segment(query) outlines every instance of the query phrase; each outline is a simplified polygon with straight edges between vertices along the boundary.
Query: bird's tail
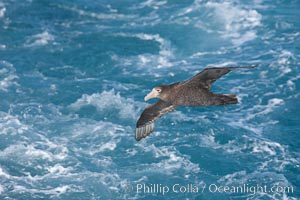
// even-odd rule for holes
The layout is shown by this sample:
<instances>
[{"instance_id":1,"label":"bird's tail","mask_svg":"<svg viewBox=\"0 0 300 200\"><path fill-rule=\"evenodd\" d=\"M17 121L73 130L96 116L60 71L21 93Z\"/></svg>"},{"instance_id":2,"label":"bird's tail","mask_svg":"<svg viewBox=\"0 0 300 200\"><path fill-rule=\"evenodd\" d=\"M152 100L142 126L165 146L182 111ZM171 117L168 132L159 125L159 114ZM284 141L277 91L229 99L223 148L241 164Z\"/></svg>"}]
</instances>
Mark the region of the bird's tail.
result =
<instances>
[{"instance_id":1,"label":"bird's tail","mask_svg":"<svg viewBox=\"0 0 300 200\"><path fill-rule=\"evenodd\" d=\"M238 103L238 99L237 99L236 95L232 94L218 94L214 97L216 97L216 104L214 105L221 105L234 104Z\"/></svg>"}]
</instances>

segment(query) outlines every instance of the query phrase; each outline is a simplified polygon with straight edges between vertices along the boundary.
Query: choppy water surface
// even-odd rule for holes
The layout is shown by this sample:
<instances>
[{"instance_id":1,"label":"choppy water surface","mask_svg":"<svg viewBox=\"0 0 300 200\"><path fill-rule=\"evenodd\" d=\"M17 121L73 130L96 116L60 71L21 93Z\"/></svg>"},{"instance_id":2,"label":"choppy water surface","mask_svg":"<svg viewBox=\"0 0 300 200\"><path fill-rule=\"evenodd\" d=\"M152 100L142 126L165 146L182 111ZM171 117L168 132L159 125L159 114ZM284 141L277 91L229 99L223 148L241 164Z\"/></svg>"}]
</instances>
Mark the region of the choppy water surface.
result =
<instances>
[{"instance_id":1,"label":"choppy water surface","mask_svg":"<svg viewBox=\"0 0 300 200\"><path fill-rule=\"evenodd\" d=\"M235 0L219 1L191 0L186 1L148 0L109 1L79 0L73 1L51 0L28 0L24 1L0 0L0 199L16 199L300 199L300 138L299 134L300 40L300 3L296 0L266 1L262 0L248 1ZM213 91L238 94L240 104L221 107L197 108L181 108L157 121L155 132L149 137L137 143L134 138L135 124L141 112L148 104L143 101L143 97L154 86L188 79L206 66L225 66L230 65L257 65L257 69L232 72L216 82L213 87ZM286 192L277 191L267 192L250 190L246 192L213 192L211 185L256 187L257 186L289 188L294 189ZM169 188L169 193L138 189L143 184L148 187ZM174 185L187 188L186 192L171 191ZM190 185L200 188L197 192L187 191Z\"/></svg>"}]
</instances>

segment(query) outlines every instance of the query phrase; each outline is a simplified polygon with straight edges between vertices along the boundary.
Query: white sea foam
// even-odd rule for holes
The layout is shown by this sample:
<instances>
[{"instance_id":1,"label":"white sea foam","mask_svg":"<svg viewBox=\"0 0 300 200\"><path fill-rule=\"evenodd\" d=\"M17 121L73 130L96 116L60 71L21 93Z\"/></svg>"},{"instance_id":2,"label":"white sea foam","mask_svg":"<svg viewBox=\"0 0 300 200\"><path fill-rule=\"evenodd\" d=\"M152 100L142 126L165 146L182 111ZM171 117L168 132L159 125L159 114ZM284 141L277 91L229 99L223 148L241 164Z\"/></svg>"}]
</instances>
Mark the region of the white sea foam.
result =
<instances>
[{"instance_id":1,"label":"white sea foam","mask_svg":"<svg viewBox=\"0 0 300 200\"><path fill-rule=\"evenodd\" d=\"M0 151L0 156L9 160L11 159L14 160L19 160L19 162L23 163L27 163L31 161L40 160L54 161L55 160L63 160L66 156L62 156L62 152L54 153L50 152L47 148L46 150L39 149L33 145L17 144L13 144L6 148L1 152Z\"/></svg>"},{"instance_id":2,"label":"white sea foam","mask_svg":"<svg viewBox=\"0 0 300 200\"><path fill-rule=\"evenodd\" d=\"M49 195L58 197L59 196L65 193L74 191L75 193L76 189L72 189L74 188L70 185L64 185L50 189L43 189L27 188L24 186L19 185L15 185L14 187L14 191L18 193L19 192L23 193L26 192L31 193L35 193L40 194L40 193Z\"/></svg>"},{"instance_id":3,"label":"white sea foam","mask_svg":"<svg viewBox=\"0 0 300 200\"><path fill-rule=\"evenodd\" d=\"M168 2L165 0L158 1L154 0L146 0L146 1L141 3L137 6L135 7L140 9L146 7L150 7L156 10L160 8L160 7L165 5Z\"/></svg>"},{"instance_id":4,"label":"white sea foam","mask_svg":"<svg viewBox=\"0 0 300 200\"><path fill-rule=\"evenodd\" d=\"M128 149L126 149L126 153L130 156L133 156L139 153L138 152L136 149L130 148Z\"/></svg>"},{"instance_id":5,"label":"white sea foam","mask_svg":"<svg viewBox=\"0 0 300 200\"><path fill-rule=\"evenodd\" d=\"M192 24L196 26L196 27L200 24L202 25L200 26L205 26L205 23L201 23L203 22L200 20L195 21L193 16L193 18L192 19L189 15L196 12L201 9L201 3L199 0L195 0L192 5L185 7L181 9L175 14L170 16L170 21L171 23L175 23L184 25L188 25Z\"/></svg>"},{"instance_id":6,"label":"white sea foam","mask_svg":"<svg viewBox=\"0 0 300 200\"><path fill-rule=\"evenodd\" d=\"M16 71L12 63L10 63L4 60L0 60L0 67L1 65L0 74L0 90L7 92L10 87L14 85L18 86L17 79L20 78L16 75Z\"/></svg>"},{"instance_id":7,"label":"white sea foam","mask_svg":"<svg viewBox=\"0 0 300 200\"><path fill-rule=\"evenodd\" d=\"M269 183L273 183L273 181L277 179L278 182L282 184L282 186L287 185L288 185L288 181L287 180L282 174L278 174L273 172L263 172L259 171L247 172L244 170L240 171L239 171L229 174L228 174L222 177L218 180L219 183L231 185L236 185L249 184L249 180L259 180L263 179L265 184L267 185Z\"/></svg>"},{"instance_id":8,"label":"white sea foam","mask_svg":"<svg viewBox=\"0 0 300 200\"><path fill-rule=\"evenodd\" d=\"M117 147L123 137L127 138L129 133L127 133L126 129L122 126L108 122L98 121L100 122L90 121L84 122L79 122L71 126L67 131L72 133L70 140L76 143L81 144L85 148L80 147L80 148L74 147L73 151L90 156L101 154L104 152L114 151ZM109 166L112 162L110 158L106 159L97 159L93 161L96 163L101 163Z\"/></svg>"},{"instance_id":9,"label":"white sea foam","mask_svg":"<svg viewBox=\"0 0 300 200\"><path fill-rule=\"evenodd\" d=\"M0 184L0 194L4 193L5 191L5 190Z\"/></svg>"},{"instance_id":10,"label":"white sea foam","mask_svg":"<svg viewBox=\"0 0 300 200\"><path fill-rule=\"evenodd\" d=\"M246 118L246 120L249 120L260 115L266 115L274 111L274 109L280 105L283 105L285 100L277 98L273 98L268 100L268 104L266 105L260 105L252 106L254 107L248 110L253 112L251 113L253 114L249 114Z\"/></svg>"},{"instance_id":11,"label":"white sea foam","mask_svg":"<svg viewBox=\"0 0 300 200\"><path fill-rule=\"evenodd\" d=\"M1 130L0 135L2 134L11 136L15 135L22 134L28 130L30 129L30 127L22 123L18 118L6 113L2 112L0 112L0 126Z\"/></svg>"},{"instance_id":12,"label":"white sea foam","mask_svg":"<svg viewBox=\"0 0 300 200\"><path fill-rule=\"evenodd\" d=\"M3 178L9 179L10 177L10 175L8 173L4 172L2 168L0 166L0 177L5 177ZM1 191L0 193L1 195Z\"/></svg>"},{"instance_id":13,"label":"white sea foam","mask_svg":"<svg viewBox=\"0 0 300 200\"><path fill-rule=\"evenodd\" d=\"M29 138L25 137L24 142L20 143L12 144L0 152L0 158L10 162L15 162L19 165L27 166L36 170L41 170L44 172L40 175L33 175L25 169L21 171L25 176L20 176L10 175L1 168L0 169L0 177L7 179L13 182L13 193L20 193L43 194L54 196L59 196L62 194L69 192L74 192L83 191L77 186L60 184L60 186L53 186L41 187L40 183L41 181L46 182L54 178L57 179L62 180L68 176L68 180L73 182L80 179L80 173L73 173L76 166L72 166L67 162L68 158L65 156L69 153L67 147L62 146L65 142L66 138L60 138L59 142L64 142L61 144L57 144L50 141L42 135L35 133L33 138L30 140L32 144L26 144ZM32 139L38 140L33 142Z\"/></svg>"},{"instance_id":14,"label":"white sea foam","mask_svg":"<svg viewBox=\"0 0 300 200\"><path fill-rule=\"evenodd\" d=\"M245 109L245 113L248 113L247 116L234 121L230 120L229 120L228 124L232 126L237 127L248 130L257 134L262 134L263 132L264 126L277 123L278 122L271 119L268 120L268 122L263 123L259 126L256 124L249 123L249 121L253 120L254 118L266 116L271 113L275 111L277 107L284 105L284 101L283 99L275 98L271 98L273 99L269 99L267 104L265 105L256 105L248 109ZM229 117L230 118L233 116Z\"/></svg>"},{"instance_id":15,"label":"white sea foam","mask_svg":"<svg viewBox=\"0 0 300 200\"><path fill-rule=\"evenodd\" d=\"M119 117L125 119L129 118L132 119L136 119L137 117L137 108L135 108L135 102L133 99L127 98L122 97L118 92L116 93L113 88L112 90L108 91L104 91L101 93L95 93L91 95L83 94L81 98L80 98L75 102L70 105L70 108L76 111L80 110L83 107L89 105L94 106L96 107L98 111L110 110L114 109L118 110Z\"/></svg>"},{"instance_id":16,"label":"white sea foam","mask_svg":"<svg viewBox=\"0 0 300 200\"><path fill-rule=\"evenodd\" d=\"M157 54L141 54L139 55L135 58L131 58L131 61L135 59L138 63L136 64L139 66L145 67L154 66L157 68L170 67L174 65L169 60L173 58L173 50L171 47L171 42L163 38L158 34L150 34L140 33L136 34L118 33L120 34L116 34L116 36L127 37L133 37L137 38L141 40L150 40L155 42L159 44L160 49L157 56ZM122 65L125 61L121 59ZM133 64L134 63L130 62L129 64ZM117 58L116 56L115 59Z\"/></svg>"},{"instance_id":17,"label":"white sea foam","mask_svg":"<svg viewBox=\"0 0 300 200\"><path fill-rule=\"evenodd\" d=\"M244 151L248 151L254 153L258 153L263 156L272 156L276 155L276 152L282 153L285 149L278 143L269 141L261 140L247 136L243 135L241 139L243 140L242 144L240 141L235 140L231 140L224 144L220 144L216 139L216 138L215 134L213 130L211 130L210 134L206 134L201 136L201 142L200 146L207 146L214 149L221 149L226 152L230 154L238 153L242 153Z\"/></svg>"},{"instance_id":18,"label":"white sea foam","mask_svg":"<svg viewBox=\"0 0 300 200\"><path fill-rule=\"evenodd\" d=\"M105 143L102 145L101 146L99 150L99 151L103 151L107 150L112 151L116 148L117 144L115 142L111 141L110 141L106 143Z\"/></svg>"},{"instance_id":19,"label":"white sea foam","mask_svg":"<svg viewBox=\"0 0 300 200\"><path fill-rule=\"evenodd\" d=\"M6 45L4 44L0 44L0 50L5 50L6 49Z\"/></svg>"},{"instance_id":20,"label":"white sea foam","mask_svg":"<svg viewBox=\"0 0 300 200\"><path fill-rule=\"evenodd\" d=\"M130 19L135 17L135 15L129 15L119 14L115 12L109 13L108 14L102 13L97 13L86 11L82 9L75 7L71 7L60 5L58 6L63 9L72 11L82 16L94 18L100 20L105 20L114 19L123 20ZM116 10L115 10L113 11L118 11Z\"/></svg>"},{"instance_id":21,"label":"white sea foam","mask_svg":"<svg viewBox=\"0 0 300 200\"><path fill-rule=\"evenodd\" d=\"M252 147L253 150L251 151L254 153L260 153L264 155L265 156L274 156L278 153L281 153L285 151L285 150L279 143L270 141L259 141L255 139L251 140L252 139L248 139L251 141L254 141L254 145Z\"/></svg>"},{"instance_id":22,"label":"white sea foam","mask_svg":"<svg viewBox=\"0 0 300 200\"><path fill-rule=\"evenodd\" d=\"M60 172L55 169L55 170L43 176L38 175L32 176L28 173L26 176L18 177L16 176L11 178L14 182L13 193L29 193L34 196L39 194L43 194L48 195L52 198L56 198L63 194L67 193L86 192L90 187L94 189L95 185L99 186L98 190L106 191L108 190L116 192L119 192L121 188L119 188L121 182L123 181L118 174L104 170L100 172L92 172L87 170L81 169L80 172L72 171L73 172L64 171ZM40 183L42 182L48 184L45 188ZM56 181L59 180L59 186L57 186ZM102 193L103 197L109 194ZM62 167L57 167L60 169ZM24 186L24 182L26 183Z\"/></svg>"},{"instance_id":23,"label":"white sea foam","mask_svg":"<svg viewBox=\"0 0 300 200\"><path fill-rule=\"evenodd\" d=\"M19 162L23 164L40 160L52 161L65 159L68 153L68 148L61 145L51 141L44 135L35 130L34 127L27 125L22 122L16 117L6 113L0 112L1 119L0 122L1 134L6 134L7 140L13 143L0 152L0 157L10 160L19 160ZM33 140L35 144L27 144L28 140ZM17 137L16 135L21 135Z\"/></svg>"},{"instance_id":24,"label":"white sea foam","mask_svg":"<svg viewBox=\"0 0 300 200\"><path fill-rule=\"evenodd\" d=\"M54 41L55 38L54 35L50 34L48 31L44 31L44 32L31 36L27 41L25 45L26 47L41 46L47 45L49 42Z\"/></svg>"},{"instance_id":25,"label":"white sea foam","mask_svg":"<svg viewBox=\"0 0 300 200\"><path fill-rule=\"evenodd\" d=\"M0 3L0 21L2 17L3 18L6 12L5 2L4 4L1 0Z\"/></svg>"},{"instance_id":26,"label":"white sea foam","mask_svg":"<svg viewBox=\"0 0 300 200\"><path fill-rule=\"evenodd\" d=\"M5 14L6 10L5 6L4 8L3 6L1 9L0 7L0 18L3 18Z\"/></svg>"},{"instance_id":27,"label":"white sea foam","mask_svg":"<svg viewBox=\"0 0 300 200\"><path fill-rule=\"evenodd\" d=\"M296 88L295 80L296 81L300 79L300 74L299 74L295 76L294 76L287 81L286 84L291 91L294 91ZM295 94L298 95L300 94Z\"/></svg>"},{"instance_id":28,"label":"white sea foam","mask_svg":"<svg viewBox=\"0 0 300 200\"><path fill-rule=\"evenodd\" d=\"M215 2L207 2L205 6L209 8L213 8L215 11L215 15L224 25L224 31L221 30L223 37L231 39L235 45L240 45L246 42L254 39L257 37L256 33L255 28L261 25L262 16L255 10L249 10L235 6L228 2L219 3Z\"/></svg>"},{"instance_id":29,"label":"white sea foam","mask_svg":"<svg viewBox=\"0 0 300 200\"><path fill-rule=\"evenodd\" d=\"M141 33L143 34L138 34L132 35L143 40L153 40L159 43L160 45L160 55L165 56L172 56L172 53L168 50L170 50L170 44L167 40L163 39L160 35L156 34L152 35L151 34L147 34Z\"/></svg>"},{"instance_id":30,"label":"white sea foam","mask_svg":"<svg viewBox=\"0 0 300 200\"><path fill-rule=\"evenodd\" d=\"M53 159L53 155L47 151L35 148L35 147L30 145L24 148L24 146L15 146L16 148L20 147L20 149L25 150L24 154L29 157L34 158L34 157L44 159L51 161L55 160Z\"/></svg>"},{"instance_id":31,"label":"white sea foam","mask_svg":"<svg viewBox=\"0 0 300 200\"><path fill-rule=\"evenodd\" d=\"M212 122L210 120L206 118L205 114L201 113L201 115L195 115L197 116L186 114L180 111L175 111L169 114L169 115L172 120L172 121L177 122L185 122L189 121L194 122L206 124L207 124Z\"/></svg>"},{"instance_id":32,"label":"white sea foam","mask_svg":"<svg viewBox=\"0 0 300 200\"><path fill-rule=\"evenodd\" d=\"M248 172L244 171L238 171L231 174L228 174L222 177L218 180L218 184L227 185L243 187L244 184L248 188L253 187L257 184L262 187L267 186L265 187L269 189L274 186L287 187L291 187L292 185L283 174L272 172L255 170ZM283 192L277 192L275 191L271 193L260 190L256 190L255 193L251 193L247 192L243 193L240 197L244 199L275 199L273 200L282 199L288 199L295 200L297 199L289 196L292 192L287 193ZM293 186L293 191L295 191L295 186ZM234 196L237 198L240 196Z\"/></svg>"},{"instance_id":33,"label":"white sea foam","mask_svg":"<svg viewBox=\"0 0 300 200\"><path fill-rule=\"evenodd\" d=\"M180 154L178 151L175 147L171 147L167 146L157 147L153 144L149 145L143 144L137 144L135 145L141 148L140 150L145 152L149 152L153 154L153 156L157 159L162 159L160 162L156 163L152 163L148 165L143 169L146 171L154 171L166 174L172 174L177 170L181 169L185 170L185 173L189 173L191 172L196 173L200 172L200 168L199 165L194 163L189 160L189 156Z\"/></svg>"},{"instance_id":34,"label":"white sea foam","mask_svg":"<svg viewBox=\"0 0 300 200\"><path fill-rule=\"evenodd\" d=\"M271 82L270 81L270 79L274 80L279 79L291 73L293 70L291 67L292 64L296 63L297 58L296 57L291 51L284 49L278 48L280 49L275 50L271 50L264 54L267 56L271 56L275 59L274 60L269 66L271 67L267 70L261 71L260 76L261 79L269 79L265 81ZM274 78L274 74L276 74L275 76Z\"/></svg>"},{"instance_id":35,"label":"white sea foam","mask_svg":"<svg viewBox=\"0 0 300 200\"><path fill-rule=\"evenodd\" d=\"M195 53L190 57L193 58L197 58L208 55L220 55L228 53L228 50L224 49L221 49L221 50L209 52L199 52Z\"/></svg>"},{"instance_id":36,"label":"white sea foam","mask_svg":"<svg viewBox=\"0 0 300 200\"><path fill-rule=\"evenodd\" d=\"M277 79L278 78L282 77L291 72L292 72L292 68L291 70L290 65L291 64L294 59L295 61L295 57L293 53L287 50L282 50L280 51L275 53L275 56L277 56L277 61L272 63L270 66L272 67L270 68L275 68L280 70L280 74L279 72Z\"/></svg>"},{"instance_id":37,"label":"white sea foam","mask_svg":"<svg viewBox=\"0 0 300 200\"><path fill-rule=\"evenodd\" d=\"M87 159L86 151L101 147L93 144L101 143L101 139L113 138L115 137L101 135L97 137L98 141L89 143L90 148L84 148L79 141L89 137L88 132L85 136L78 138L72 142L75 146L72 145L68 146L76 156L69 159L71 157L65 157L61 160L56 153L60 154L58 147L64 144L65 143L70 143L68 139L61 136L59 141L63 143L63 144L58 144L48 145L52 148L43 150L35 148L34 145L26 145L20 144L12 145L0 152L0 158L12 162L16 162L20 165L28 166L37 170L42 170L43 173L37 175L27 171L27 168L21 172L25 175L23 176L16 176L10 175L0 168L0 177L10 179L13 183L13 193L45 194L50 196L53 198L65 193L83 192L82 186L77 186L86 183L84 188L88 188L90 183L94 187L93 183L99 185L106 190L106 189L119 191L118 186L121 180L119 175L109 170L112 163L110 156L101 160L102 156L98 155L92 158L88 157L90 162L97 165L100 169L106 168L108 171L102 169L100 173L83 169L78 170L77 167L81 168L82 161L76 161L76 157ZM35 146L47 146L47 142L35 142ZM39 183L49 183L45 188ZM110 126L110 128L118 131L118 127ZM56 180L60 182L59 186L55 185ZM69 163L74 163L75 160L75 165ZM85 141L89 142L91 141L85 140ZM67 179L67 185L65 182ZM51 152L53 150L56 152Z\"/></svg>"},{"instance_id":38,"label":"white sea foam","mask_svg":"<svg viewBox=\"0 0 300 200\"><path fill-rule=\"evenodd\" d=\"M263 170L261 171L267 170L270 168L275 169L278 171L284 171L286 166L291 165L299 165L299 161L292 157L288 149L283 145L277 142L266 139L260 136L259 138L244 135L238 139L234 139L227 142L228 143L220 144L216 139L215 133L212 129L210 134L201 135L200 141L200 146L206 147L222 151L223 153L228 154L236 155L240 154L244 156L248 156L255 157L257 161L256 166L257 170Z\"/></svg>"},{"instance_id":39,"label":"white sea foam","mask_svg":"<svg viewBox=\"0 0 300 200\"><path fill-rule=\"evenodd\" d=\"M0 168L0 176L1 176L13 182L13 192L20 193L18 192L25 193L23 192L43 194L58 196L69 191L75 191L76 186L75 188L71 185L66 185L50 188L52 187L47 187L47 189L43 189L35 187L33 186L35 185L39 182L43 180L45 181L49 175L49 174L42 176L37 175L33 177L30 173L24 173L28 175L19 177L17 176L12 176L7 174L3 172L2 168ZM30 182L30 185L34 187L27 187L22 185L18 185L23 183L25 182ZM0 194L5 191L4 187L0 187ZM57 170L53 171L52 169L51 173L57 172ZM60 175L63 173L55 173Z\"/></svg>"},{"instance_id":40,"label":"white sea foam","mask_svg":"<svg viewBox=\"0 0 300 200\"><path fill-rule=\"evenodd\" d=\"M238 171L231 174L228 174L222 177L218 180L218 182L223 183L225 182L227 186L228 185L239 184L243 184L247 182L248 181L246 177L247 176L247 172L244 170L240 171Z\"/></svg>"},{"instance_id":41,"label":"white sea foam","mask_svg":"<svg viewBox=\"0 0 300 200\"><path fill-rule=\"evenodd\" d=\"M66 175L72 171L72 168L70 167L65 167L60 164L56 164L53 166L46 167L46 168L51 174L55 174L60 176L62 175Z\"/></svg>"},{"instance_id":42,"label":"white sea foam","mask_svg":"<svg viewBox=\"0 0 300 200\"><path fill-rule=\"evenodd\" d=\"M193 4L187 7L181 9L177 14L170 17L170 23L177 23L185 25L192 25L205 31L209 33L215 33L219 34L226 39L230 39L233 44L238 46L257 37L257 32L256 28L261 26L262 16L255 10L246 7L242 7L234 4L228 1L222 2L213 2L209 1L205 3L201 1L196 0ZM198 16L202 16L199 18L195 18L194 16L196 12ZM209 18L210 23L206 23L206 18Z\"/></svg>"},{"instance_id":43,"label":"white sea foam","mask_svg":"<svg viewBox=\"0 0 300 200\"><path fill-rule=\"evenodd\" d=\"M68 149L66 147L56 144L48 139L42 134L35 130L33 126L23 123L19 118L3 112L0 112L0 127L1 131L0 135L6 138L6 142L10 145L3 149L0 153L1 158L13 161L17 160L21 164L31 165L37 161L52 161L61 160L65 159L68 153ZM32 141L33 145L29 145L27 141Z\"/></svg>"}]
</instances>

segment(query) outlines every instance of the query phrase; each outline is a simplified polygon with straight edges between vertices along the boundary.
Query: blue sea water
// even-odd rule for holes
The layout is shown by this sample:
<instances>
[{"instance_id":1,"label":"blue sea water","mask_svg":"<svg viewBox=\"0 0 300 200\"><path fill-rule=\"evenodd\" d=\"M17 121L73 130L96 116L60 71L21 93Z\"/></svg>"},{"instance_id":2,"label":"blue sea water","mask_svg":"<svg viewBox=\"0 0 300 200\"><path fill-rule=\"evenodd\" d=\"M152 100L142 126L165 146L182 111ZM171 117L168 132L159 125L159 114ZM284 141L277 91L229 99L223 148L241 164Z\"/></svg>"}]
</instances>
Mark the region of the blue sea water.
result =
<instances>
[{"instance_id":1,"label":"blue sea water","mask_svg":"<svg viewBox=\"0 0 300 200\"><path fill-rule=\"evenodd\" d=\"M300 105L300 2L296 0L255 0L251 1L233 0L220 1L194 0L129 0L125 1L91 0L64 1L60 0L0 0L0 199L10 200L15 199L145 199L300 199L300 127L299 123ZM208 66L236 66L241 65L257 65L257 69L233 71L215 82L212 90L216 92L237 94L240 104L221 107L180 108L157 121L155 131L148 137L139 142L134 140L135 124L144 108L155 100L144 102L143 98L154 86L185 80ZM233 191L235 187L244 187L248 190ZM267 191L258 190L258 186L266 187ZM162 194L162 188L169 188L168 192ZM223 191L227 186L231 191Z\"/></svg>"}]
</instances>

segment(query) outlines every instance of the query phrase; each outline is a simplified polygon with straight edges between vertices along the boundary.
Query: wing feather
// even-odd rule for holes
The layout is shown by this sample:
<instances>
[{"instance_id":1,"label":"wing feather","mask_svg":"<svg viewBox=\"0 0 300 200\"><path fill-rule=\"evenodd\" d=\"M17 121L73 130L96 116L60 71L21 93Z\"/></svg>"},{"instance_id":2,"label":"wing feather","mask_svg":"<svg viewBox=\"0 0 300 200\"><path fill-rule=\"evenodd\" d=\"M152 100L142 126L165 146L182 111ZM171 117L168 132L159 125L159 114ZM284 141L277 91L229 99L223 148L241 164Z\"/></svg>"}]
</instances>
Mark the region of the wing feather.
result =
<instances>
[{"instance_id":1,"label":"wing feather","mask_svg":"<svg viewBox=\"0 0 300 200\"><path fill-rule=\"evenodd\" d=\"M236 69L245 68L243 69L255 68L255 66L241 66L239 67L211 67L205 68L205 69L186 81L185 80L184 84L197 84L205 88L210 89L211 86L216 80L225 75L231 71Z\"/></svg>"},{"instance_id":2,"label":"wing feather","mask_svg":"<svg viewBox=\"0 0 300 200\"><path fill-rule=\"evenodd\" d=\"M154 129L154 122L158 119L163 115L174 110L177 107L172 104L168 102L162 101L164 100L159 100L159 101L149 106L144 110L139 119L136 125L136 130L135 137L137 141L141 140L143 138L147 137Z\"/></svg>"}]
</instances>

